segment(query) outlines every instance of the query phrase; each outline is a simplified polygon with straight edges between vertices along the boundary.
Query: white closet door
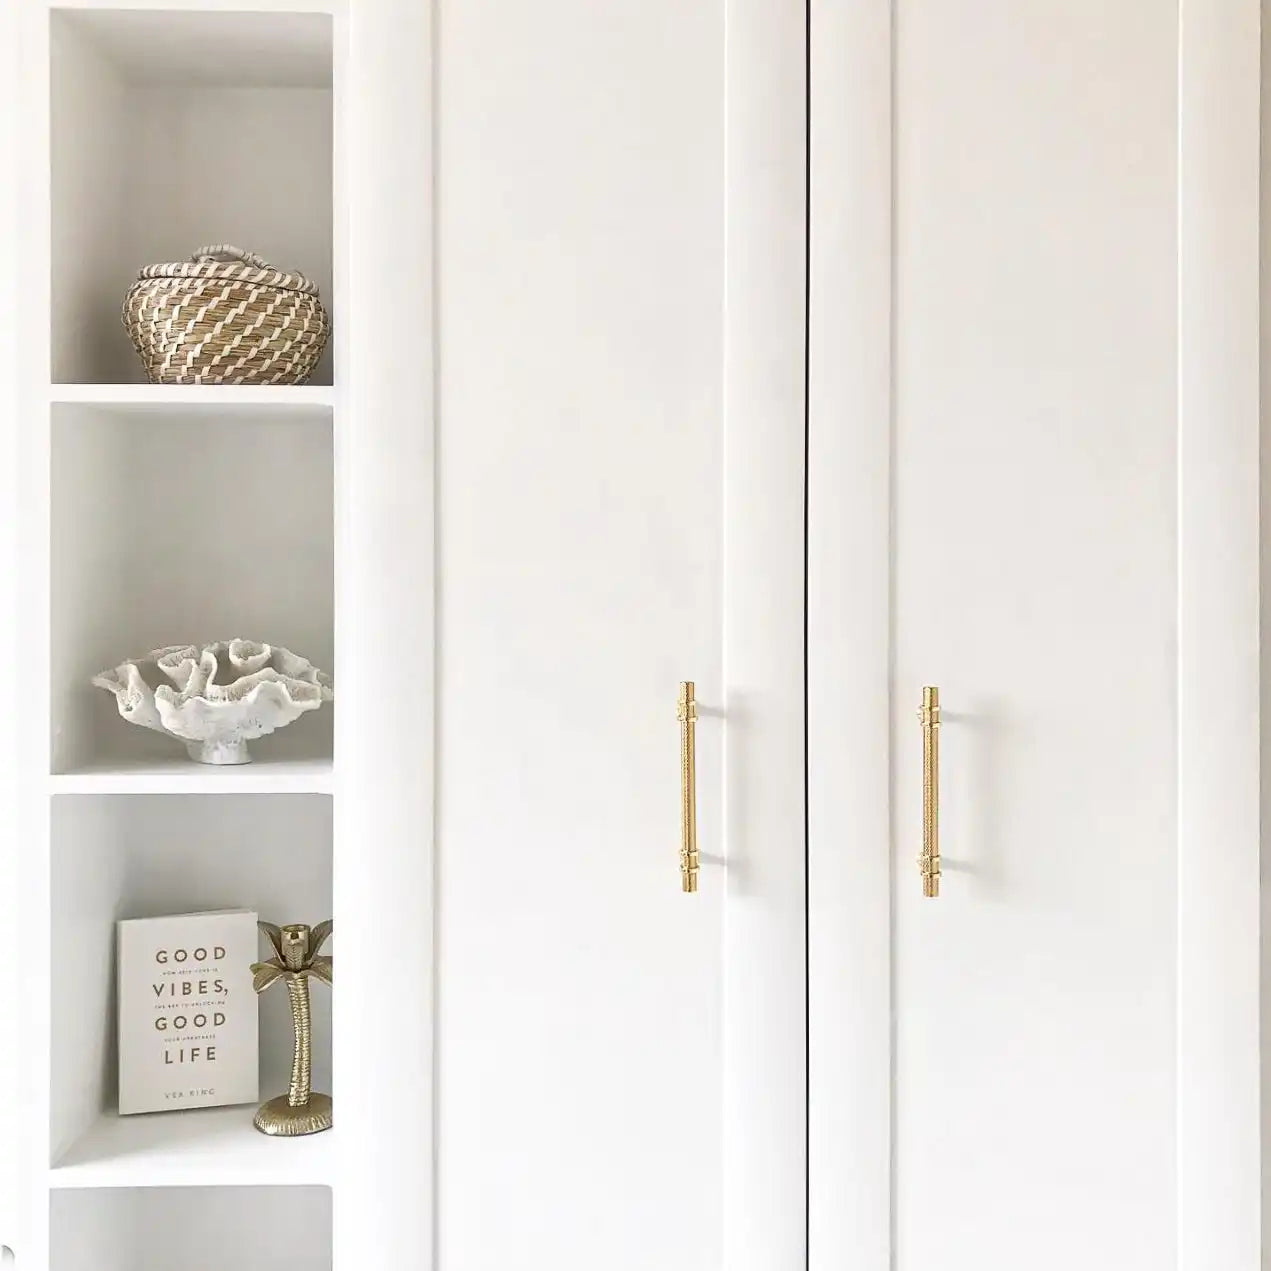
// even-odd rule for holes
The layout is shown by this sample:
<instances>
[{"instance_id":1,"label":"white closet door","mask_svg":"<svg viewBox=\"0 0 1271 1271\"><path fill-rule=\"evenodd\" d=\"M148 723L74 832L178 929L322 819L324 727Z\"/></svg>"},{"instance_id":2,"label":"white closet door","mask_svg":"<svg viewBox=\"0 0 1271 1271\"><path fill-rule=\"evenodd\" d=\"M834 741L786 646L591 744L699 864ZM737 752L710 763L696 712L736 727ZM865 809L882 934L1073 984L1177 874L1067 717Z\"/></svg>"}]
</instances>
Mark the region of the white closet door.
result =
<instances>
[{"instance_id":1,"label":"white closet door","mask_svg":"<svg viewBox=\"0 0 1271 1271\"><path fill-rule=\"evenodd\" d=\"M438 1266L446 1271L510 1267L786 1271L803 1260L804 1100L802 620L803 578L803 20L783 5L680 5L672 0L616 5L564 0L526 6L466 0L441 5L437 66L438 710L437 728ZM678 681L697 683L700 893L680 892Z\"/></svg>"},{"instance_id":2,"label":"white closet door","mask_svg":"<svg viewBox=\"0 0 1271 1271\"><path fill-rule=\"evenodd\" d=\"M1258 5L1247 0L1178 6L1062 0L1025 6L817 0L812 4L809 641L810 1243L812 1271L1060 1271L1255 1270L1260 1245L1258 615ZM923 756L917 711L925 684L940 687L940 896L925 898L916 861L923 841Z\"/></svg>"},{"instance_id":3,"label":"white closet door","mask_svg":"<svg viewBox=\"0 0 1271 1271\"><path fill-rule=\"evenodd\" d=\"M447 1271L511 1267L787 1271L805 1255L803 664L804 21L791 7L737 2L724 6L444 3L436 15L408 0L353 5L336 85L350 90L336 173L348 212L340 361L349 428L337 441L338 662L347 669L337 721L336 895L346 996L335 1041L342 1165L334 1212L335 1263L389 1267L422 1258ZM681 893L678 683L696 682L700 892Z\"/></svg>"}]
</instances>

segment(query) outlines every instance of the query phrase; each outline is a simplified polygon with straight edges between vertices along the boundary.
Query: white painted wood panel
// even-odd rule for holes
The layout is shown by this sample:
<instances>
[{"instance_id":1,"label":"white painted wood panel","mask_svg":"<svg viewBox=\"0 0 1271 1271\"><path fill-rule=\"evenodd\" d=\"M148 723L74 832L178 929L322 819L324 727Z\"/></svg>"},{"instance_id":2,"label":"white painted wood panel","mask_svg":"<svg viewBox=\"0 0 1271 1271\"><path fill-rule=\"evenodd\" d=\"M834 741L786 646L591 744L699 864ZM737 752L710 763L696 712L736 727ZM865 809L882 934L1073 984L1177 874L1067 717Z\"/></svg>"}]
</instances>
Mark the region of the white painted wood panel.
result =
<instances>
[{"instance_id":1,"label":"white painted wood panel","mask_svg":"<svg viewBox=\"0 0 1271 1271\"><path fill-rule=\"evenodd\" d=\"M179 1118L148 1116L138 1119L105 1115L96 1119L63 1158L40 1181L54 1192L110 1189L122 1194L127 1189L217 1188L332 1186L341 1173L340 1138L335 1133L288 1141L265 1138L252 1125L253 1108L234 1107L193 1110ZM213 1240L208 1243L209 1255L221 1258L224 1252ZM123 1225L127 1210L117 1214L116 1224Z\"/></svg>"},{"instance_id":2,"label":"white painted wood panel","mask_svg":"<svg viewBox=\"0 0 1271 1271\"><path fill-rule=\"evenodd\" d=\"M500 4L443 5L439 49L439 1007L438 1144L439 1266L497 1268L532 1258L557 1267L786 1268L803 1259L802 337L803 25L797 12L745 4L694 9L661 3L623 11L563 0L520 13ZM702 885L696 897L679 892L676 683L697 681Z\"/></svg>"},{"instance_id":3,"label":"white painted wood panel","mask_svg":"<svg viewBox=\"0 0 1271 1271\"><path fill-rule=\"evenodd\" d=\"M19 297L21 317L15 340L15 410L8 422L8 439L17 477L16 529L20 547L11 586L22 618L21 647L25 674L16 687L15 714L24 721L14 767L18 782L14 835L18 892L17 934L22 951L49 950L50 902L49 877L50 809L45 786L50 754L49 493L50 446L47 386L50 380L51 195L50 176L50 47L47 11L43 5L7 5L0 9L20 66L10 85L15 118L21 120L9 169L26 177L11 183L17 194L14 268L6 277L5 300ZM49 1208L47 1174L49 1156L51 1048L50 958L25 957L21 989L21 1026L32 1041L19 1052L21 1131L16 1200L21 1210L15 1253L21 1266L47 1271Z\"/></svg>"},{"instance_id":4,"label":"white painted wood panel","mask_svg":"<svg viewBox=\"0 0 1271 1271\"><path fill-rule=\"evenodd\" d=\"M811 1271L836 1271L848 1265L867 1271L891 1271L891 767L887 744L891 705L892 27L892 0L815 0L810 9L810 173L808 362L808 1076L808 1265Z\"/></svg>"},{"instance_id":5,"label":"white painted wood panel","mask_svg":"<svg viewBox=\"0 0 1271 1271\"><path fill-rule=\"evenodd\" d=\"M801 6L773 4L766 0L728 0L725 27L725 178L723 496L723 665L725 734L723 812L727 858L723 956L723 1267L730 1271L774 1271L804 1264L806 1253L807 1142L804 582L805 540L806 20Z\"/></svg>"},{"instance_id":6,"label":"white painted wood panel","mask_svg":"<svg viewBox=\"0 0 1271 1271\"><path fill-rule=\"evenodd\" d=\"M1260 702L1259 596L1269 557L1260 546L1260 487L1271 470L1259 455L1260 358L1266 358L1259 336L1260 184L1260 7L1256 0L1186 1L1180 5L1179 153L1178 716L1178 1264L1181 1271L1205 1271L1215 1265L1245 1271L1267 1265L1262 1243L1265 1180L1261 1088L1265 1082L1259 1012L1261 972L1260 830Z\"/></svg>"},{"instance_id":7,"label":"white painted wood panel","mask_svg":"<svg viewBox=\"0 0 1271 1271\"><path fill-rule=\"evenodd\" d=\"M315 424L329 423L335 393L330 385L207 385L105 384L59 384L50 385L49 396L52 403L92 406L99 412L132 417L145 414L172 415L179 413L182 419L209 420L218 416L251 413L259 415L267 413L307 419Z\"/></svg>"},{"instance_id":8,"label":"white painted wood panel","mask_svg":"<svg viewBox=\"0 0 1271 1271\"><path fill-rule=\"evenodd\" d=\"M126 760L114 757L48 777L47 788L54 794L110 794L258 793L277 794L309 793L332 794L334 785L333 765L329 758L278 759L273 753L264 761L231 768L192 765L184 751L176 747L165 751L161 758L135 757Z\"/></svg>"},{"instance_id":9,"label":"white painted wood panel","mask_svg":"<svg viewBox=\"0 0 1271 1271\"><path fill-rule=\"evenodd\" d=\"M290 37L289 43L304 48L308 42L303 39L304 24L299 27L279 20L279 15L341 14L348 0L193 0L191 7L199 13L218 14L253 15L248 21L261 21L256 15L263 15L274 33L286 31ZM182 18L182 10L174 8L174 0L59 0L53 7L87 12L106 11L112 18L121 13L136 12ZM154 29L153 39L164 39L166 24L161 20ZM284 59L298 49L285 47L278 51ZM224 32L218 29L217 35L222 48L227 38Z\"/></svg>"},{"instance_id":10,"label":"white painted wood panel","mask_svg":"<svg viewBox=\"0 0 1271 1271\"><path fill-rule=\"evenodd\" d=\"M22 826L18 729L0 728L0 817L11 830L0 839L0 990L0 1037L15 1039L22 1024L21 974L19 964L24 935L19 918L21 876L17 838L12 827ZM5 594L4 612L11 614L21 568L22 540L19 514L22 473L16 426L21 413L19 336L20 312L0 288L0 582ZM25 1157L25 1135L21 1117L23 1066L20 1048L10 1041L0 1044L0 1198L0 1245L16 1250L25 1244L24 1197L20 1183ZM13 161L19 150L20 57L16 22L9 6L0 9L0 159ZM18 182L9 181L0 186L0 276L13 279L19 273L21 213ZM18 621L0 621L0 655L7 666L16 666L23 643Z\"/></svg>"},{"instance_id":11,"label":"white painted wood panel","mask_svg":"<svg viewBox=\"0 0 1271 1271\"><path fill-rule=\"evenodd\" d=\"M901 5L897 29L896 301L893 698L896 1255L899 1268L1001 1268L1070 1266L1158 1269L1177 1258L1173 1227L1160 1221L1162 1198L1174 1195L1176 868L1176 576L1176 21L1156 3L1062 2L1018 11ZM942 687L944 894L925 902L914 871L921 799L916 709L923 683Z\"/></svg>"},{"instance_id":12,"label":"white painted wood panel","mask_svg":"<svg viewBox=\"0 0 1271 1271\"><path fill-rule=\"evenodd\" d=\"M335 427L336 656L342 672L335 738L334 888L342 984L357 986L337 1006L333 1058L340 1103L341 1166L333 1197L333 1257L338 1268L427 1265L434 1248L433 992L434 784L434 522L432 12L414 0L351 4L335 21L335 313L336 418ZM402 692L384 691L389 665L408 685ZM404 974L393 966L399 955L409 965Z\"/></svg>"},{"instance_id":13,"label":"white painted wood panel","mask_svg":"<svg viewBox=\"0 0 1271 1271\"><path fill-rule=\"evenodd\" d=\"M1183 20L1154 6L1056 5L1017 11L899 5L892 57L885 57L883 15L828 3L813 15L811 636L812 1267L1256 1266L1256 919L1250 916L1257 783L1250 783L1252 526L1255 252L1252 246L1251 6L1184 6ZM923 683L942 686L944 895L923 902L914 861L920 834L918 698ZM883 154L869 162L864 119L895 108L895 278L890 289L867 266ZM883 450L879 385L887 350L853 334L852 315L884 325L893 292L892 430ZM870 924L887 874L868 840L890 819L890 933ZM891 724L868 723L880 689L867 672L890 649ZM891 529L890 606L874 568ZM890 1040L879 1027L890 999L896 1016ZM870 762L890 734L887 773ZM822 1109L844 1134L820 1133Z\"/></svg>"},{"instance_id":14,"label":"white painted wood panel","mask_svg":"<svg viewBox=\"0 0 1271 1271\"><path fill-rule=\"evenodd\" d=\"M720 11L660 5L622 13L565 1L512 12L502 3L449 5L442 13L439 70L439 605L439 1267L493 1269L532 1255L557 1268L718 1268L722 1260L721 983L724 888L721 814L723 479L723 25ZM679 892L676 683L693 678L706 713L698 732L699 815L705 863L698 896Z\"/></svg>"}]
</instances>

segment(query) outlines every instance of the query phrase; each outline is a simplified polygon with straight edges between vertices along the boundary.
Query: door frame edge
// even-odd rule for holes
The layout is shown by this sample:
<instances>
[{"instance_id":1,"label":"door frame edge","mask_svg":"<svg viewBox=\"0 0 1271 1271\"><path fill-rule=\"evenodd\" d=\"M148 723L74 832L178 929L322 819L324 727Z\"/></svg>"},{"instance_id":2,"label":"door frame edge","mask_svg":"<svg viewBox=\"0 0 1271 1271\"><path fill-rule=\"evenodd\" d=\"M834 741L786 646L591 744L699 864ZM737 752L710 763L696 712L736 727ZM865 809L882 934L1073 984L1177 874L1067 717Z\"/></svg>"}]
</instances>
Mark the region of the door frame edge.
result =
<instances>
[{"instance_id":1,"label":"door frame edge","mask_svg":"<svg viewBox=\"0 0 1271 1271\"><path fill-rule=\"evenodd\" d=\"M892 455L893 411L893 0L810 0L807 439L808 952L808 1267L813 1270L889 1271L892 1252L892 1065L890 776Z\"/></svg>"},{"instance_id":2,"label":"door frame edge","mask_svg":"<svg viewBox=\"0 0 1271 1271\"><path fill-rule=\"evenodd\" d=\"M1199 1271L1216 1266L1252 1271L1260 1266L1262 1241L1260 785L1260 536L1260 156L1261 69L1260 0L1180 0L1178 31L1178 414L1177 869L1178 873L1176 1131L1178 1266L1181 1271Z\"/></svg>"},{"instance_id":3,"label":"door frame edge","mask_svg":"<svg viewBox=\"0 0 1271 1271\"><path fill-rule=\"evenodd\" d=\"M334 894L342 983L357 990L339 998L333 1041L334 1086L340 1115L340 1150L333 1171L333 1261L336 1268L438 1265L436 1101L436 714L435 79L435 6L410 0L376 0L335 7L334 304L335 313L335 658L341 703L335 715ZM403 649L418 672L398 702L385 702L382 665L388 649ZM409 951L409 1002L404 1006L401 976L385 974L385 951L394 939Z\"/></svg>"}]
</instances>

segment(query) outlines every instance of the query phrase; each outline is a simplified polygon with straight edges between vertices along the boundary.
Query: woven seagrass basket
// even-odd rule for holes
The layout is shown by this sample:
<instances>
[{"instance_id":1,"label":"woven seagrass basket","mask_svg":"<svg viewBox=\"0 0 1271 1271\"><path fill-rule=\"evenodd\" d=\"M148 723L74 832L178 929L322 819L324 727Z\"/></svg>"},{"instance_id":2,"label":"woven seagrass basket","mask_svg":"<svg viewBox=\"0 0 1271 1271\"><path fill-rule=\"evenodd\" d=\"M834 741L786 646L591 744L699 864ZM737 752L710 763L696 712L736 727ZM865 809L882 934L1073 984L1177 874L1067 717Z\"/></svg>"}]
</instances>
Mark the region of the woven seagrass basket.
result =
<instances>
[{"instance_id":1,"label":"woven seagrass basket","mask_svg":"<svg viewBox=\"0 0 1271 1271\"><path fill-rule=\"evenodd\" d=\"M203 247L186 262L156 264L143 269L125 297L122 318L151 382L165 384L297 384L308 381L330 335L329 322L315 283L301 275L278 270L258 256L225 244Z\"/></svg>"}]
</instances>

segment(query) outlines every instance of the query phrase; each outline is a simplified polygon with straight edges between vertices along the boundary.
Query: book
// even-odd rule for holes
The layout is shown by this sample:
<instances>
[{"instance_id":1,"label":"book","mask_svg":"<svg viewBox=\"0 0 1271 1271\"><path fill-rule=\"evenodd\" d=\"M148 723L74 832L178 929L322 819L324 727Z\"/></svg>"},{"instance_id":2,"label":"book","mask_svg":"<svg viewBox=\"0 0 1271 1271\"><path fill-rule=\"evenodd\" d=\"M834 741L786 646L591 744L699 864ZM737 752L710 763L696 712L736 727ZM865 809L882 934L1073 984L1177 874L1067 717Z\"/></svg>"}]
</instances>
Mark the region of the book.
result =
<instances>
[{"instance_id":1,"label":"book","mask_svg":"<svg viewBox=\"0 0 1271 1271\"><path fill-rule=\"evenodd\" d=\"M257 915L243 909L118 921L118 1112L123 1115L257 1102L259 1095L258 1054L258 1008L250 967L258 958Z\"/></svg>"}]
</instances>

